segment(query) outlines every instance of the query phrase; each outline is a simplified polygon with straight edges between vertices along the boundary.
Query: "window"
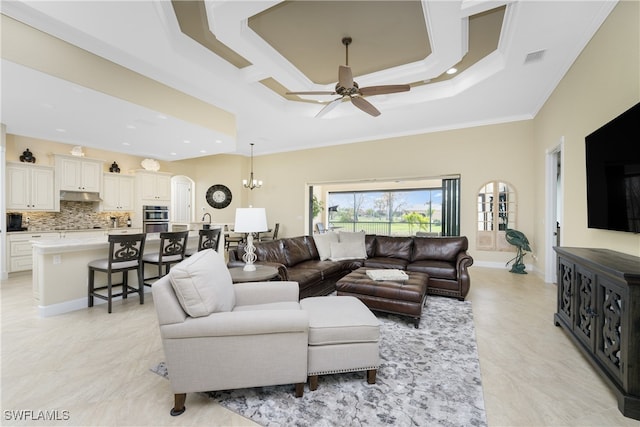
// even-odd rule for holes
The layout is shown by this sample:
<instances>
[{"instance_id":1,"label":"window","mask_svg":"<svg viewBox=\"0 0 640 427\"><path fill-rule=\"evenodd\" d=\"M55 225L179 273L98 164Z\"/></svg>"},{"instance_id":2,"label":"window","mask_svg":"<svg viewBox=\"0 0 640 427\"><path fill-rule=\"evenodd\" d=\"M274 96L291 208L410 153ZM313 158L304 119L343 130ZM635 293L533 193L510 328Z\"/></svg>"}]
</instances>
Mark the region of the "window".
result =
<instances>
[{"instance_id":1,"label":"window","mask_svg":"<svg viewBox=\"0 0 640 427\"><path fill-rule=\"evenodd\" d=\"M477 200L478 219L477 238L477 249L484 250L489 250L508 251L512 249L505 239L505 233L507 229L516 229L516 194L514 188L505 182L497 181L491 181L482 186L478 193Z\"/></svg>"},{"instance_id":2,"label":"window","mask_svg":"<svg viewBox=\"0 0 640 427\"><path fill-rule=\"evenodd\" d=\"M387 235L414 235L418 232L432 233L438 235L442 233L442 209L443 193L442 188L354 191L343 191L329 192L327 202L329 228L347 231L364 231L368 234Z\"/></svg>"}]
</instances>

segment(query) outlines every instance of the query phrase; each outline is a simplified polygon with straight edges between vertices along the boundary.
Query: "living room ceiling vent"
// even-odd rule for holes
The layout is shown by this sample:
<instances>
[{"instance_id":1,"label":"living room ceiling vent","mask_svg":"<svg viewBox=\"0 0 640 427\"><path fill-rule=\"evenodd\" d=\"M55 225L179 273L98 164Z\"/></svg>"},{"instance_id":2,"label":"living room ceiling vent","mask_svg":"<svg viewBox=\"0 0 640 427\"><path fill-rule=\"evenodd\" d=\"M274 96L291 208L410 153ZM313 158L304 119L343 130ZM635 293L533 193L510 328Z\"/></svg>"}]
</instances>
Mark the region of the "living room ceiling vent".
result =
<instances>
[{"instance_id":1,"label":"living room ceiling vent","mask_svg":"<svg viewBox=\"0 0 640 427\"><path fill-rule=\"evenodd\" d=\"M253 162L253 150L254 142L249 145L251 146L250 163L250 176L248 180L243 180L243 186L252 190L255 188L259 188L263 185L263 181L261 180L254 179Z\"/></svg>"}]
</instances>

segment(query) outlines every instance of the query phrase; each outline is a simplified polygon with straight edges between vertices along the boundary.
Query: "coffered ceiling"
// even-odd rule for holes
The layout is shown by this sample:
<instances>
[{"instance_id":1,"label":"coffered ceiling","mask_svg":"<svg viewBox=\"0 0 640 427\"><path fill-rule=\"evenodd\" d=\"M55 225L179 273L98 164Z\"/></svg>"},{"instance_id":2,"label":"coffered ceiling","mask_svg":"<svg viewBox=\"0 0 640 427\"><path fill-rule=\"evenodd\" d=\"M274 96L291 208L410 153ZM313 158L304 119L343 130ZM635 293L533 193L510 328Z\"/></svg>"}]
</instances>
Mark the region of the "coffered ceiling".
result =
<instances>
[{"instance_id":1,"label":"coffered ceiling","mask_svg":"<svg viewBox=\"0 0 640 427\"><path fill-rule=\"evenodd\" d=\"M505 1L473 0L424 1L81 1L6 1L2 2L2 120L10 133L171 161L220 153L248 154L252 141L256 155L533 118L617 2L613 1ZM346 100L320 119L314 117L335 95L286 95L288 91L333 91L338 77L338 67L347 63L347 52L340 40L348 35L353 41L348 48L348 63L359 86L410 84L410 92L366 97L383 114L372 118Z\"/></svg>"}]
</instances>

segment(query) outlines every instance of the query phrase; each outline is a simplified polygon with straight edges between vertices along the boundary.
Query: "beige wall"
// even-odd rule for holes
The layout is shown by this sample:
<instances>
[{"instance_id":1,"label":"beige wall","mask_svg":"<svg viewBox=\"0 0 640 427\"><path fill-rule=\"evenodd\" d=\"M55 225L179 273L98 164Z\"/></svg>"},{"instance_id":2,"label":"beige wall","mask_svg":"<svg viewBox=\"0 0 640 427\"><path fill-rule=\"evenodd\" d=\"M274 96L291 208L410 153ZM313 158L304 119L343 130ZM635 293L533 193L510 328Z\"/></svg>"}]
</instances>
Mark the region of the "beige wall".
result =
<instances>
[{"instance_id":1,"label":"beige wall","mask_svg":"<svg viewBox=\"0 0 640 427\"><path fill-rule=\"evenodd\" d=\"M562 246L595 247L607 248L635 255L640 255L640 235L636 234L592 229L587 228L585 154L584 137L640 101L640 1L623 1L618 4L565 76L534 120L535 140L535 242L544 242L545 216L545 152L557 145L564 136L564 163L563 167L564 193L561 241ZM541 253L538 259L540 269L544 270L544 257Z\"/></svg>"},{"instance_id":2,"label":"beige wall","mask_svg":"<svg viewBox=\"0 0 640 427\"><path fill-rule=\"evenodd\" d=\"M302 235L307 233L306 208L307 185L329 182L363 180L388 180L461 174L461 233L468 236L473 253L478 259L503 262L511 258L511 254L475 251L476 203L476 194L481 185L490 180L504 180L512 184L518 192L520 213L518 228L529 234L533 234L533 220L531 214L533 210L534 173L532 162L522 160L533 157L532 122L528 121L390 139L343 145L256 157L254 161L254 170L257 176L266 182L262 188L251 191L238 188L243 175L227 183L241 193L244 206L250 205L267 208L269 224L280 222L282 236ZM197 182L210 181L216 176L216 171L198 167ZM511 153L514 160L507 160Z\"/></svg>"},{"instance_id":3,"label":"beige wall","mask_svg":"<svg viewBox=\"0 0 640 427\"><path fill-rule=\"evenodd\" d=\"M188 176L196 182L196 217L205 210L212 213L214 222L233 222L236 207L256 206L267 208L269 224L280 222L282 236L306 234L307 184L360 180L386 180L459 174L461 178L461 234L469 237L471 253L478 262L507 262L514 254L475 250L476 193L482 184L491 180L503 180L514 186L518 197L518 222L515 226L529 237L535 254L525 262L534 262L537 271L544 272L545 152L565 137L563 245L605 247L640 256L640 235L587 229L584 157L584 136L640 100L639 2L623 1L618 4L534 120L373 141L254 157L255 176L265 181L264 187L252 191L242 188L241 180L248 176L248 158L235 155L221 155L176 162L161 162L161 170ZM7 160L14 160L28 146L41 163L52 152L68 153L71 146L7 134ZM232 203L227 209L215 210L206 205L205 196L207 188L215 184L226 184L233 193ZM87 157L102 158L110 162L117 160L122 170L139 169L140 158L85 148Z\"/></svg>"}]
</instances>

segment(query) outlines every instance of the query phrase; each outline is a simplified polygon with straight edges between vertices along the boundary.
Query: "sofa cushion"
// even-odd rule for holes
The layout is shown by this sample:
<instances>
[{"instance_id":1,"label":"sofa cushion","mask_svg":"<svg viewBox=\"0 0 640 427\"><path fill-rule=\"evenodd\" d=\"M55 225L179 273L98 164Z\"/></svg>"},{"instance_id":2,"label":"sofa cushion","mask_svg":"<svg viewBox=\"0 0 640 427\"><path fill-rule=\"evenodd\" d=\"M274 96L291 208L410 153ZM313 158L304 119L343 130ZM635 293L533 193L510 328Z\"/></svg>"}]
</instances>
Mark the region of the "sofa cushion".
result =
<instances>
[{"instance_id":1,"label":"sofa cushion","mask_svg":"<svg viewBox=\"0 0 640 427\"><path fill-rule=\"evenodd\" d=\"M212 249L207 249L196 253L170 269L169 278L180 304L186 313L192 317L203 317L215 312L227 312L232 310L235 304L235 294L230 274L225 265L224 258Z\"/></svg>"},{"instance_id":2,"label":"sofa cushion","mask_svg":"<svg viewBox=\"0 0 640 427\"><path fill-rule=\"evenodd\" d=\"M413 237L402 237L380 236L376 236L375 257L389 257L403 259L407 261L411 260L413 241Z\"/></svg>"},{"instance_id":3,"label":"sofa cushion","mask_svg":"<svg viewBox=\"0 0 640 427\"><path fill-rule=\"evenodd\" d=\"M313 236L303 236L304 240L308 248L310 255L311 259L319 259L319 255Z\"/></svg>"},{"instance_id":4,"label":"sofa cushion","mask_svg":"<svg viewBox=\"0 0 640 427\"><path fill-rule=\"evenodd\" d=\"M331 244L331 256L329 259L332 261L338 261L354 259L362 259L366 258L366 253L363 246L358 243L350 242L339 242Z\"/></svg>"},{"instance_id":5,"label":"sofa cushion","mask_svg":"<svg viewBox=\"0 0 640 427\"><path fill-rule=\"evenodd\" d=\"M309 269L321 271L323 279L328 277L334 274L339 273L345 271L345 267L344 263L330 261L308 260L309 261L304 261L296 265L296 269Z\"/></svg>"},{"instance_id":6,"label":"sofa cushion","mask_svg":"<svg viewBox=\"0 0 640 427\"><path fill-rule=\"evenodd\" d=\"M323 275L321 269L307 268L294 268L288 270L289 281L293 281L298 282L301 290L305 287L319 282L323 280Z\"/></svg>"},{"instance_id":7,"label":"sofa cushion","mask_svg":"<svg viewBox=\"0 0 640 427\"><path fill-rule=\"evenodd\" d=\"M313 235L313 239L319 255L319 259L322 261L329 259L331 255L331 243L339 243L339 238L337 233L331 232L326 233Z\"/></svg>"},{"instance_id":8,"label":"sofa cushion","mask_svg":"<svg viewBox=\"0 0 640 427\"><path fill-rule=\"evenodd\" d=\"M459 237L416 237L414 240L414 246L411 261L429 260L436 260L454 262L460 252L465 252L468 248L468 239L464 236Z\"/></svg>"},{"instance_id":9,"label":"sofa cushion","mask_svg":"<svg viewBox=\"0 0 640 427\"><path fill-rule=\"evenodd\" d=\"M367 234L365 237L365 245L366 249L367 257L371 257L375 256L375 251L376 235Z\"/></svg>"},{"instance_id":10,"label":"sofa cushion","mask_svg":"<svg viewBox=\"0 0 640 427\"><path fill-rule=\"evenodd\" d=\"M433 260L422 260L411 263L407 266L407 270L426 273L433 279L437 278L453 280L457 280L457 272L455 264L450 262Z\"/></svg>"},{"instance_id":11,"label":"sofa cushion","mask_svg":"<svg viewBox=\"0 0 640 427\"><path fill-rule=\"evenodd\" d=\"M407 260L389 257L375 257L373 258L369 258L364 261L364 266L370 268L379 268L386 269L388 268L404 270L407 268L408 262Z\"/></svg>"},{"instance_id":12,"label":"sofa cushion","mask_svg":"<svg viewBox=\"0 0 640 427\"><path fill-rule=\"evenodd\" d=\"M311 259L311 255L307 244L303 237L296 237L294 238L281 239L283 242L285 250L285 257L287 261L286 265L289 267L295 266L297 264L303 261Z\"/></svg>"},{"instance_id":13,"label":"sofa cushion","mask_svg":"<svg viewBox=\"0 0 640 427\"><path fill-rule=\"evenodd\" d=\"M256 249L255 253L257 257L257 261L262 261L279 263L285 265L286 261L285 253L283 244L282 239L273 241L265 242L260 242L255 245ZM244 253L244 250L241 251Z\"/></svg>"},{"instance_id":14,"label":"sofa cushion","mask_svg":"<svg viewBox=\"0 0 640 427\"><path fill-rule=\"evenodd\" d=\"M363 259L367 257L365 238L365 232L339 232L339 243L332 243L331 246L332 253L330 259L336 261L336 260L357 259Z\"/></svg>"}]
</instances>

